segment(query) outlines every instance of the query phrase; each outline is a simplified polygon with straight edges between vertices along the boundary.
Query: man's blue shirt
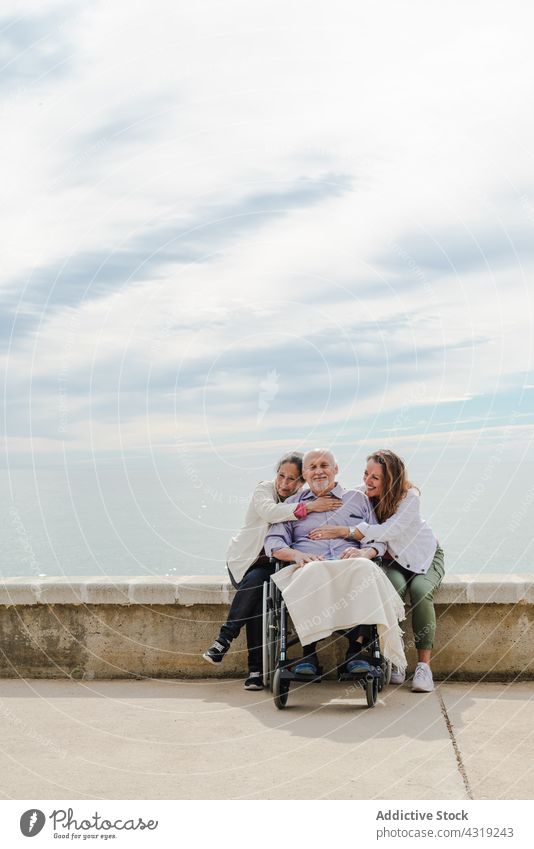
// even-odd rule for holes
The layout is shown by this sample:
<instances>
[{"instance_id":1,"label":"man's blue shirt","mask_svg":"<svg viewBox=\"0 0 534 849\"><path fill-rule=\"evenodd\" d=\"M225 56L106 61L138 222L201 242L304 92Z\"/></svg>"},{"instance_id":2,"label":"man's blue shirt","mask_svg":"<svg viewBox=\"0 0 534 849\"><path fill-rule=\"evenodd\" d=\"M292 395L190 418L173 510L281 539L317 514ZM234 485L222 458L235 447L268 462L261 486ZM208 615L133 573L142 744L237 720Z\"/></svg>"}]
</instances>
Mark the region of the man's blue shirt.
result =
<instances>
[{"instance_id":1,"label":"man's blue shirt","mask_svg":"<svg viewBox=\"0 0 534 849\"><path fill-rule=\"evenodd\" d=\"M264 548L268 557L275 551L289 547L307 554L320 555L329 560L339 559L348 546L363 547L360 542L341 538L326 540L309 539L308 534L313 530L327 525L342 526L355 526L361 521L376 524L377 520L369 498L360 490L346 490L337 483L328 494L344 502L341 507L332 511L308 513L305 519L273 524L265 539ZM310 489L306 488L295 495L287 499L285 503L309 502L317 498ZM378 542L371 545L381 557L385 552L386 545Z\"/></svg>"}]
</instances>

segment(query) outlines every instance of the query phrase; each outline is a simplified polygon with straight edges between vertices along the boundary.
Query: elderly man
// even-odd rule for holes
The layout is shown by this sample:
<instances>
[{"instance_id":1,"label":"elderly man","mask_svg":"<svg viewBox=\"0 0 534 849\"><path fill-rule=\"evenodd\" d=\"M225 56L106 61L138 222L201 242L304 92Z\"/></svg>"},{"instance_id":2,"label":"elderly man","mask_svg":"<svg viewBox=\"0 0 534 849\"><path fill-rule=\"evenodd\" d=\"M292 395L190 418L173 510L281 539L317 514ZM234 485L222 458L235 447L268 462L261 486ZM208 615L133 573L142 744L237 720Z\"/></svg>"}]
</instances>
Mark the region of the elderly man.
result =
<instances>
[{"instance_id":1,"label":"elderly man","mask_svg":"<svg viewBox=\"0 0 534 849\"><path fill-rule=\"evenodd\" d=\"M338 466L331 451L324 449L316 449L305 453L303 460L303 477L309 488L289 498L287 502L299 502L305 506L319 497L328 496L342 501L342 505L331 511L322 514L310 512L297 523L284 522L272 525L265 541L265 552L282 561L295 562L298 569L310 562L320 560L336 560L355 555L348 552L349 544L346 539L320 539L320 528L326 524L344 525L349 527L349 535L360 522L376 522L371 504L364 492L357 490L346 490L336 482ZM346 659L346 669L348 673L364 671L370 666L359 655L365 633L364 626L359 626L346 633L349 643ZM303 657L294 670L300 674L316 675L318 666L315 642L303 647ZM382 543L375 543L373 547L360 548L359 556L371 559L384 554L386 546ZM350 551L354 551L355 543L350 540ZM310 538L310 533L315 530L316 539Z\"/></svg>"}]
</instances>

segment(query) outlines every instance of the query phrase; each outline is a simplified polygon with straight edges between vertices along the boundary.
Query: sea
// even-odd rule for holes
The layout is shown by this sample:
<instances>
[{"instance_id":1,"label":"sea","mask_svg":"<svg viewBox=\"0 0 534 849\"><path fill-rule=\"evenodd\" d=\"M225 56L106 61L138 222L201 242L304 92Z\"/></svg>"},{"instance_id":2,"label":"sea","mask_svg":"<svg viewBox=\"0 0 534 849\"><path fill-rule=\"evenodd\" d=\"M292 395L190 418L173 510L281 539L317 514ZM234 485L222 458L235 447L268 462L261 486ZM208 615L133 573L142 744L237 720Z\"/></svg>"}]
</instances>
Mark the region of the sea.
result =
<instances>
[{"instance_id":1,"label":"sea","mask_svg":"<svg viewBox=\"0 0 534 849\"><path fill-rule=\"evenodd\" d=\"M160 459L143 456L124 459L84 460L45 465L10 466L0 470L0 571L3 576L132 576L225 575L225 553L230 536L240 527L255 483L274 476L268 465L199 457L172 457ZM423 513L445 550L447 573L454 574L534 573L534 490L531 463L509 463L494 452L468 462L439 461L425 456L412 466L411 478L420 485ZM352 463L338 479L347 489L361 483L361 464Z\"/></svg>"}]
</instances>

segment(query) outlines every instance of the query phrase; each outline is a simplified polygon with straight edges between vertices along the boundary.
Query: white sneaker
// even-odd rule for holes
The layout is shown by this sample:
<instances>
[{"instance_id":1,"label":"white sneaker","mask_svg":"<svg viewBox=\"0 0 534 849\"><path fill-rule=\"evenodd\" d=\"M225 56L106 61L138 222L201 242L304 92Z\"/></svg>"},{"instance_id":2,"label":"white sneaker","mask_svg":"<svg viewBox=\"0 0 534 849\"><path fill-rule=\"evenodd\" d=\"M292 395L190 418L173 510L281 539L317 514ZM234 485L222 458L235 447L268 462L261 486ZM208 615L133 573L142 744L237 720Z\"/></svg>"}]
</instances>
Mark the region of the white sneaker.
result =
<instances>
[{"instance_id":1,"label":"white sneaker","mask_svg":"<svg viewBox=\"0 0 534 849\"><path fill-rule=\"evenodd\" d=\"M433 677L430 667L427 663L419 662L416 667L413 678L412 685L412 692L432 692L434 688Z\"/></svg>"},{"instance_id":2,"label":"white sneaker","mask_svg":"<svg viewBox=\"0 0 534 849\"><path fill-rule=\"evenodd\" d=\"M391 673L390 684L397 685L402 685L406 679L406 675L405 671L399 669L393 665Z\"/></svg>"}]
</instances>

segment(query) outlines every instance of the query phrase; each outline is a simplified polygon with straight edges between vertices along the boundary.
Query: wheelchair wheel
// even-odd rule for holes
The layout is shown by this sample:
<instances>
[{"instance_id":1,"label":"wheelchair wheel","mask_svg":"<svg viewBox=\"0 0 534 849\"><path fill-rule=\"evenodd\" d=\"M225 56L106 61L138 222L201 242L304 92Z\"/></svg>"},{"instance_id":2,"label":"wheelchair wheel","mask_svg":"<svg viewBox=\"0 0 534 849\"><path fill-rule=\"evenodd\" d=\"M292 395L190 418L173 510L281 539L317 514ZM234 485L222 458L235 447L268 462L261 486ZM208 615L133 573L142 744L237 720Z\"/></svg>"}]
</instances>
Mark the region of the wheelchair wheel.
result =
<instances>
[{"instance_id":1,"label":"wheelchair wheel","mask_svg":"<svg viewBox=\"0 0 534 849\"><path fill-rule=\"evenodd\" d=\"M280 669L277 668L274 673L273 680L273 696L275 705L279 710L284 709L288 701L289 689L289 682L282 682L280 676Z\"/></svg>"},{"instance_id":2,"label":"wheelchair wheel","mask_svg":"<svg viewBox=\"0 0 534 849\"><path fill-rule=\"evenodd\" d=\"M273 676L277 661L277 652L278 644L276 626L276 620L274 608L274 600L271 595L270 590L270 586L268 582L264 582L263 589L262 622L262 652L263 674L263 684L272 691L273 687Z\"/></svg>"},{"instance_id":3,"label":"wheelchair wheel","mask_svg":"<svg viewBox=\"0 0 534 849\"><path fill-rule=\"evenodd\" d=\"M271 671L272 669L269 662L269 641L270 637L269 618L268 589L268 582L264 582L263 587L262 612L262 653L263 675L263 683L265 687L270 686Z\"/></svg>"},{"instance_id":4,"label":"wheelchair wheel","mask_svg":"<svg viewBox=\"0 0 534 849\"><path fill-rule=\"evenodd\" d=\"M379 681L379 693L383 688L384 686L388 686L390 683L392 670L392 666L391 661L386 659L387 658L382 657L381 662L382 675Z\"/></svg>"},{"instance_id":5,"label":"wheelchair wheel","mask_svg":"<svg viewBox=\"0 0 534 849\"><path fill-rule=\"evenodd\" d=\"M274 613L272 616L273 626L270 632L271 634L271 641L269 644L269 652L270 678L269 686L271 692L274 692L274 676L279 658L279 649L278 636L274 626Z\"/></svg>"},{"instance_id":6,"label":"wheelchair wheel","mask_svg":"<svg viewBox=\"0 0 534 849\"><path fill-rule=\"evenodd\" d=\"M268 613L268 632L269 636L268 645L268 658L270 674L270 689L273 693L274 678L274 674L278 664L280 647L279 642L279 632L275 608L274 598L270 598L270 607Z\"/></svg>"},{"instance_id":7,"label":"wheelchair wheel","mask_svg":"<svg viewBox=\"0 0 534 849\"><path fill-rule=\"evenodd\" d=\"M371 677L366 680L366 695L368 707L373 707L376 703L378 696L379 687L378 684L378 678L374 676Z\"/></svg>"}]
</instances>

